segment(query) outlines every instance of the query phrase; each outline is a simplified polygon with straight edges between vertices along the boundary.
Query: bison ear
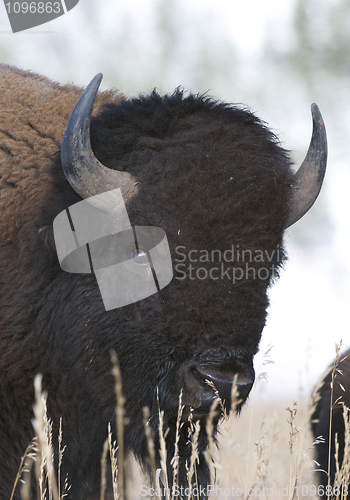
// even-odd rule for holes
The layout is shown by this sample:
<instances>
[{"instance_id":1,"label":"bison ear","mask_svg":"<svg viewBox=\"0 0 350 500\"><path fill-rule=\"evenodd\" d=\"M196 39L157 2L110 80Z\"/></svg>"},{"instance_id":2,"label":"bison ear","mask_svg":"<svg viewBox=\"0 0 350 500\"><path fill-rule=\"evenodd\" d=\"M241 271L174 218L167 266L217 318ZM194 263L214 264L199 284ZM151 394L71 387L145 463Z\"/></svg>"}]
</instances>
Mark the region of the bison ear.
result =
<instances>
[{"instance_id":1,"label":"bison ear","mask_svg":"<svg viewBox=\"0 0 350 500\"><path fill-rule=\"evenodd\" d=\"M300 219L311 207L314 203L321 189L326 169L327 159L327 140L325 126L321 114L317 105L312 103L311 108L313 123L313 132L309 148L306 156L301 166L294 176L294 180L293 193L291 201L291 209L288 221L287 220L286 228L290 226Z\"/></svg>"},{"instance_id":2,"label":"bison ear","mask_svg":"<svg viewBox=\"0 0 350 500\"><path fill-rule=\"evenodd\" d=\"M84 91L77 102L69 118L63 137L61 147L61 160L64 173L68 181L75 191L84 199L101 194L120 187L125 203L137 193L137 186L134 178L127 172L110 169L100 163L94 154L91 148L90 137L90 131L91 115L96 97L103 75L98 73L89 84ZM100 208L104 210L103 203Z\"/></svg>"}]
</instances>

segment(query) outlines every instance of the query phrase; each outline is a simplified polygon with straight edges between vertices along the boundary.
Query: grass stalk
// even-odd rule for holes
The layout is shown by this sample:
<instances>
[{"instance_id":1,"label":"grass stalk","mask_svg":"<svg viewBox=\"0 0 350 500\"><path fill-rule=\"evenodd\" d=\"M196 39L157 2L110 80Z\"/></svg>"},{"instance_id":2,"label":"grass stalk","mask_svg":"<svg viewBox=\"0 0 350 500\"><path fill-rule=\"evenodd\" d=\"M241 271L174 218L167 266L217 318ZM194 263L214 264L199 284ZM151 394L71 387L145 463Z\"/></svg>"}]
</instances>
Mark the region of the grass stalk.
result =
<instances>
[{"instance_id":1,"label":"grass stalk","mask_svg":"<svg viewBox=\"0 0 350 500\"><path fill-rule=\"evenodd\" d=\"M122 378L118 359L115 351L111 351L112 371L115 381L116 407L115 414L116 412L116 428L117 432L118 454L118 492L120 500L124 500L125 496L124 477L124 404L125 402L122 390Z\"/></svg>"}]
</instances>

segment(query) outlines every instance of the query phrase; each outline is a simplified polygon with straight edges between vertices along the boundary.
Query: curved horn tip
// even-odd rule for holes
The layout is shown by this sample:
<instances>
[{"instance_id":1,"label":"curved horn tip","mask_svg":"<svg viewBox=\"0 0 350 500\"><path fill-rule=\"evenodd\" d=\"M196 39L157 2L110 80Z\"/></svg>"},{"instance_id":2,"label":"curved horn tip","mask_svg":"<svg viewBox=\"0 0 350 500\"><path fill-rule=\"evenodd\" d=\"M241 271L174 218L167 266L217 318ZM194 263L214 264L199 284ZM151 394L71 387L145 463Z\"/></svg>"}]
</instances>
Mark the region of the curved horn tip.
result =
<instances>
[{"instance_id":1,"label":"curved horn tip","mask_svg":"<svg viewBox=\"0 0 350 500\"><path fill-rule=\"evenodd\" d=\"M325 125L321 113L316 103L311 104L311 110L313 122L313 129L312 136L308 151L304 160L298 171L293 175L296 182L295 190L291 202L291 212L285 228L289 227L303 217L312 206L320 192L325 174L327 161L327 141Z\"/></svg>"},{"instance_id":2,"label":"curved horn tip","mask_svg":"<svg viewBox=\"0 0 350 500\"><path fill-rule=\"evenodd\" d=\"M313 115L316 114L320 113L320 111L318 105L316 103L312 103L311 106L311 111Z\"/></svg>"},{"instance_id":3,"label":"curved horn tip","mask_svg":"<svg viewBox=\"0 0 350 500\"><path fill-rule=\"evenodd\" d=\"M80 96L70 116L65 129L61 145L61 160L63 171L68 181L74 190L84 199L109 191L113 188L120 188L125 200L131 199L137 192L136 182L132 175L124 171L117 171L109 168L100 163L94 154L91 148L90 137L90 129L91 115L100 84L103 77L102 73L98 73L90 82ZM102 210L107 211L104 207L100 206Z\"/></svg>"},{"instance_id":4,"label":"curved horn tip","mask_svg":"<svg viewBox=\"0 0 350 500\"><path fill-rule=\"evenodd\" d=\"M103 74L102 73L98 73L98 75L97 73L93 79L92 79L90 83L94 82L98 83L98 87L99 86L103 78Z\"/></svg>"},{"instance_id":5,"label":"curved horn tip","mask_svg":"<svg viewBox=\"0 0 350 500\"><path fill-rule=\"evenodd\" d=\"M99 73L95 75L95 76L86 87L82 95L86 95L91 89L91 91L96 93L96 95L99 88L103 78L103 74L101 73Z\"/></svg>"},{"instance_id":6,"label":"curved horn tip","mask_svg":"<svg viewBox=\"0 0 350 500\"><path fill-rule=\"evenodd\" d=\"M324 124L322 116L322 115L318 106L316 103L312 103L311 105L311 109L312 117L314 121L321 121L324 127Z\"/></svg>"}]
</instances>

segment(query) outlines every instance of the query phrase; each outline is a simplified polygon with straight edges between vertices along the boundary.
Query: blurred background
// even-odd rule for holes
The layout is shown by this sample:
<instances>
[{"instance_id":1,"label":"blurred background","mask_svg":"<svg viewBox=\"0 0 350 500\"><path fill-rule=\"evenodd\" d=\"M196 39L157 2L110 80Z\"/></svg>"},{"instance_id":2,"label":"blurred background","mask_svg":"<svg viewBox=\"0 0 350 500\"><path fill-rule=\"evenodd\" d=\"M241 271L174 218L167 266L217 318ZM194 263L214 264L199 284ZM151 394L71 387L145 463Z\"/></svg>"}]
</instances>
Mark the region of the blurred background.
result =
<instances>
[{"instance_id":1,"label":"blurred background","mask_svg":"<svg viewBox=\"0 0 350 500\"><path fill-rule=\"evenodd\" d=\"M328 170L322 192L313 208L303 219L288 230L285 239L290 258L280 280L271 290L269 316L261 344L261 352L256 358L256 372L268 372L268 382L260 384L259 398L268 402L282 397L288 401L308 395L326 367L334 358L334 344L343 339L343 348L350 347L349 314L350 297L349 224L350 142L350 0L220 0L98 0L80 0L77 6L65 15L51 22L20 33L12 34L4 5L0 5L0 61L40 73L62 83L72 82L84 87L98 71L104 74L103 87L118 87L127 97L150 92L155 88L161 93L172 92L178 85L194 93L203 92L225 101L244 104L266 121L279 138L285 148L291 150L296 166L302 162L310 141L312 127L310 105L313 101L319 105L327 127L329 146ZM263 355L270 346L269 356L275 363L264 365L266 359Z\"/></svg>"}]
</instances>

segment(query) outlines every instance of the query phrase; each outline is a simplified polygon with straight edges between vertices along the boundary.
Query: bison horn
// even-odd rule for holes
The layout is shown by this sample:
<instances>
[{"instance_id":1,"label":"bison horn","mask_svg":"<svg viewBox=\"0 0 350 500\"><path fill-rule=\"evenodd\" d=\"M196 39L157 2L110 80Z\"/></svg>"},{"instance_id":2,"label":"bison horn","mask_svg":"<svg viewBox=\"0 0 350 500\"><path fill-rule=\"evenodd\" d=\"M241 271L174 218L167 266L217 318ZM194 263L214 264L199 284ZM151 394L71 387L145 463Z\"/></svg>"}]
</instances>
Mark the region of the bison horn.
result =
<instances>
[{"instance_id":1,"label":"bison horn","mask_svg":"<svg viewBox=\"0 0 350 500\"><path fill-rule=\"evenodd\" d=\"M325 126L321 114L317 105L312 103L311 108L313 123L313 132L309 148L306 156L301 166L294 176L295 181L294 188L294 193L291 202L291 210L286 227L290 226L300 219L311 207L314 203L320 191L326 170L327 156L327 142Z\"/></svg>"},{"instance_id":2,"label":"bison horn","mask_svg":"<svg viewBox=\"0 0 350 500\"><path fill-rule=\"evenodd\" d=\"M136 194L137 190L136 180L127 172L123 171L118 171L108 168L98 161L91 148L90 137L90 129L91 115L96 97L103 76L101 73L96 75L83 92L76 104L70 116L63 136L61 148L61 160L64 173L68 181L75 191L84 199L101 194L119 187L125 202ZM104 207L105 200L101 200L101 210L110 211Z\"/></svg>"}]
</instances>

